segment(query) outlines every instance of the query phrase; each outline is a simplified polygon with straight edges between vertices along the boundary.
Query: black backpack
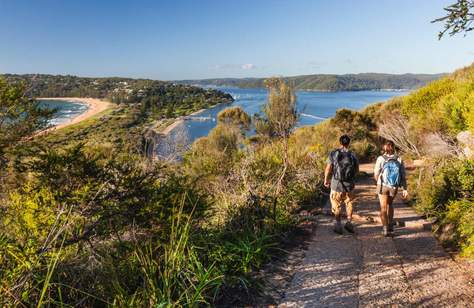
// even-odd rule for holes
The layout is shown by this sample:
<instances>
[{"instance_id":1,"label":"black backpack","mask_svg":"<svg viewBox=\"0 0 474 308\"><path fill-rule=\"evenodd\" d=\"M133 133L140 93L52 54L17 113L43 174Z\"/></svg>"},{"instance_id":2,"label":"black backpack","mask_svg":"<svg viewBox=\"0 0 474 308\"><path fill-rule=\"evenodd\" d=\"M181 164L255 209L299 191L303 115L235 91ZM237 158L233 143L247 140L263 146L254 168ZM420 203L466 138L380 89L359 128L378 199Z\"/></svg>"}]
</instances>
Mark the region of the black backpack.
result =
<instances>
[{"instance_id":1,"label":"black backpack","mask_svg":"<svg viewBox=\"0 0 474 308\"><path fill-rule=\"evenodd\" d=\"M352 152L346 151L336 150L333 157L334 170L333 173L336 180L343 182L349 183L353 182L356 174L356 165Z\"/></svg>"}]
</instances>

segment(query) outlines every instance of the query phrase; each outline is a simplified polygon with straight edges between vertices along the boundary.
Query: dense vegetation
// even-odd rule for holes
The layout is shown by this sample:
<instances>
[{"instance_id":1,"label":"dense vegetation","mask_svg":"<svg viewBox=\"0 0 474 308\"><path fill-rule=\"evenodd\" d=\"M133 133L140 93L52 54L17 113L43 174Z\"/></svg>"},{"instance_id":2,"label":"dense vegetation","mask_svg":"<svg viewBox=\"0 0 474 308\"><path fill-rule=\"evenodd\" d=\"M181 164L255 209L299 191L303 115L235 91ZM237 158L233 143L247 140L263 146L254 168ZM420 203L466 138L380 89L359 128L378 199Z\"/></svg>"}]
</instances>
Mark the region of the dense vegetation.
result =
<instances>
[{"instance_id":1,"label":"dense vegetation","mask_svg":"<svg viewBox=\"0 0 474 308\"><path fill-rule=\"evenodd\" d=\"M454 248L460 248L463 255L474 258L474 107L474 65L471 65L406 96L391 99L388 103L372 105L361 111L340 110L331 121L337 126L353 135L356 140L354 147L360 156L374 156L381 137L393 140L406 158L423 160L423 166L412 173L410 189L414 206L424 215L436 220L436 230L443 242Z\"/></svg>"},{"instance_id":2,"label":"dense vegetation","mask_svg":"<svg viewBox=\"0 0 474 308\"><path fill-rule=\"evenodd\" d=\"M115 103L132 104L141 104L150 112L158 113L162 117L172 117L186 110L197 110L209 107L216 104L232 100L231 96L220 91L153 80L145 79L115 78L91 78L71 76L35 74L19 75L7 74L2 76L10 83L24 83L26 95L32 97L90 97L107 99Z\"/></svg>"},{"instance_id":3,"label":"dense vegetation","mask_svg":"<svg viewBox=\"0 0 474 308\"><path fill-rule=\"evenodd\" d=\"M218 124L207 136L197 140L179 163L151 160L144 157L143 145L151 107L143 103L125 104L76 126L5 147L0 213L0 305L17 305L148 306L190 306L214 304L241 305L251 303L259 284L254 274L280 250L279 243L289 235L303 218L298 213L322 203L321 174L328 151L336 145L338 134L349 133L353 138L353 148L361 159L371 160L378 152L378 146L382 138L394 139L406 158L423 158L426 164L412 175L411 189L415 207L427 216L436 218L443 239L462 250L463 255L472 257L474 244L473 209L474 186L473 182L474 160L464 155L462 142L456 139L459 133L474 131L474 67L468 67L406 96L370 106L361 111L339 110L334 118L314 126L293 130L297 119L294 91L279 79L271 79L264 84L270 91L268 101L261 116L251 117L238 107L227 109L218 115ZM20 87L3 83L4 93L21 93L16 96L2 96L4 102L10 97L25 97ZM246 139L244 132L253 125L258 134Z\"/></svg>"},{"instance_id":4,"label":"dense vegetation","mask_svg":"<svg viewBox=\"0 0 474 308\"><path fill-rule=\"evenodd\" d=\"M425 165L414 178L415 193L414 204L422 213L437 220L441 237L446 243L460 247L464 255L474 258L474 156L472 155L474 126L474 64L407 96L391 103L400 106L401 115L408 120L408 130L405 138L411 146L411 155L425 157Z\"/></svg>"},{"instance_id":5,"label":"dense vegetation","mask_svg":"<svg viewBox=\"0 0 474 308\"><path fill-rule=\"evenodd\" d=\"M306 90L329 91L348 91L369 90L392 89L412 89L419 88L432 81L441 78L444 74L405 74L401 75L387 74L366 73L364 74L352 74L342 75L326 74L304 75L284 78L285 82L291 85L296 89ZM264 88L264 78L244 78L240 79L234 78L223 78L221 79L187 80L177 82L186 84L201 85L227 86L245 88Z\"/></svg>"},{"instance_id":6,"label":"dense vegetation","mask_svg":"<svg viewBox=\"0 0 474 308\"><path fill-rule=\"evenodd\" d=\"M296 122L295 101L292 90L279 80L271 80L268 84L271 95L263 116L253 120L239 108L228 109L218 115L218 126L206 137L198 140L180 164L149 160L130 145L143 134L138 123L146 112L142 104L125 105L72 127L28 140L24 147L13 146L5 150L10 158L2 172L8 174L2 187L0 209L0 305L5 306L29 305L134 306L186 306L210 303L242 304L248 302L258 289L255 272L279 250L278 243L287 236L299 221L298 211L320 201L320 171L331 142L324 127L313 129L310 137L291 133ZM247 141L243 133L253 122L258 123L258 135ZM310 144L319 134L325 142ZM6 84L7 91L14 86Z\"/></svg>"},{"instance_id":7,"label":"dense vegetation","mask_svg":"<svg viewBox=\"0 0 474 308\"><path fill-rule=\"evenodd\" d=\"M177 85L166 82L141 79L117 78L87 78L72 76L46 75L31 74L27 75L9 75L4 75L6 81L14 85L20 85L24 91L25 97L92 97L105 99L114 102L113 108L99 115L99 120L95 119L86 121L74 126L43 137L42 142L47 142L51 147L83 142L89 145L98 145L105 146L135 153L145 153L156 138L155 130L160 123L164 126L177 117L221 103L231 102L233 98L228 94L215 90L183 85Z\"/></svg>"}]
</instances>

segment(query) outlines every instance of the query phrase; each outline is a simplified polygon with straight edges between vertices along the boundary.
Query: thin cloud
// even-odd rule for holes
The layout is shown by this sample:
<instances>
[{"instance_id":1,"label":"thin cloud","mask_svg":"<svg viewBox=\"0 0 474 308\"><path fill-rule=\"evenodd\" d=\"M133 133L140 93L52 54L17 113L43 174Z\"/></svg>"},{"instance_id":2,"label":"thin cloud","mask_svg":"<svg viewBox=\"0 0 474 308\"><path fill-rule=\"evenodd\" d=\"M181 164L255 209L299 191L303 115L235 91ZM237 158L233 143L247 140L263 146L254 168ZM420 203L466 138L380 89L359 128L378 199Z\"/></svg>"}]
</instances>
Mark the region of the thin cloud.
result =
<instances>
[{"instance_id":1,"label":"thin cloud","mask_svg":"<svg viewBox=\"0 0 474 308\"><path fill-rule=\"evenodd\" d=\"M213 70L250 70L257 69L257 67L255 64L247 63L245 64L220 64L214 65L210 68Z\"/></svg>"},{"instance_id":2,"label":"thin cloud","mask_svg":"<svg viewBox=\"0 0 474 308\"><path fill-rule=\"evenodd\" d=\"M244 64L240 66L242 67L241 68L245 70L249 70L257 68L256 67L256 65L252 64Z\"/></svg>"}]
</instances>

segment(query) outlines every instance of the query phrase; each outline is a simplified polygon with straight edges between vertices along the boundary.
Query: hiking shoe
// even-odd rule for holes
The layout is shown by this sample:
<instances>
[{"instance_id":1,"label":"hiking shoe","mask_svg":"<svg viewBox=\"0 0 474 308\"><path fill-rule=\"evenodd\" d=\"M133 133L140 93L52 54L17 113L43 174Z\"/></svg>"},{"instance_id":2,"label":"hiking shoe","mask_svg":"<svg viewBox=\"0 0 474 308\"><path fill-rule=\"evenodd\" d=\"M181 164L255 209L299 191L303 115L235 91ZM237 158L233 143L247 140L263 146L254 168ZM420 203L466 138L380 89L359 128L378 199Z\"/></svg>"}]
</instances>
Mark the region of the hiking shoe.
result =
<instances>
[{"instance_id":1,"label":"hiking shoe","mask_svg":"<svg viewBox=\"0 0 474 308\"><path fill-rule=\"evenodd\" d=\"M344 226L345 229L350 233L354 233L355 231L354 232L354 227L352 223L349 221L348 220Z\"/></svg>"},{"instance_id":2,"label":"hiking shoe","mask_svg":"<svg viewBox=\"0 0 474 308\"><path fill-rule=\"evenodd\" d=\"M388 229L388 231L389 233L394 232L394 227L396 226L396 222L394 221L393 221L389 224Z\"/></svg>"},{"instance_id":3,"label":"hiking shoe","mask_svg":"<svg viewBox=\"0 0 474 308\"><path fill-rule=\"evenodd\" d=\"M336 233L341 235L343 234L343 230L341 224L336 224L333 230Z\"/></svg>"}]
</instances>

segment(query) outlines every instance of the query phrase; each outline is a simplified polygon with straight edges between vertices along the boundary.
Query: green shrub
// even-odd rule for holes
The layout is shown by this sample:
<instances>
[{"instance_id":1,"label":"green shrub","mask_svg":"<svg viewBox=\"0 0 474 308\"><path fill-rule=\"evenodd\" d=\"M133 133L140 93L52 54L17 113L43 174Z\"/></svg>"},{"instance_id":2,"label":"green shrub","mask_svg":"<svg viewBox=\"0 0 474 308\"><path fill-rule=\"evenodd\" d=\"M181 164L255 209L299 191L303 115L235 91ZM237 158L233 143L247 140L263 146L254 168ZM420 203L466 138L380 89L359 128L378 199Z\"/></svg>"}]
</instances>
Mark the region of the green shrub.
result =
<instances>
[{"instance_id":1,"label":"green shrub","mask_svg":"<svg viewBox=\"0 0 474 308\"><path fill-rule=\"evenodd\" d=\"M444 215L446 208L446 204L451 200L455 200L459 194L459 182L457 178L457 170L454 162L449 161L447 162L436 162L435 165L439 164L439 168L428 168L420 170L421 174L419 177L421 180L417 188L415 197L416 203L415 205L418 210L429 217L441 217Z\"/></svg>"},{"instance_id":2,"label":"green shrub","mask_svg":"<svg viewBox=\"0 0 474 308\"><path fill-rule=\"evenodd\" d=\"M378 153L378 150L376 145L372 142L366 139L359 141L357 140L351 143L351 149L353 150L360 162L369 162L375 159Z\"/></svg>"},{"instance_id":3,"label":"green shrub","mask_svg":"<svg viewBox=\"0 0 474 308\"><path fill-rule=\"evenodd\" d=\"M188 307L208 305L222 283L223 278L214 264L204 264L199 260L198 252L190 240L192 221L190 217L183 216L182 208L172 215L172 227L170 231L169 241L165 243L150 243L146 245L138 245L134 248L132 257L126 260L127 271L137 273L138 279L138 284L128 285L129 281L117 275L113 282L114 290L118 291L114 296L113 304L118 306L137 307L151 306L166 307ZM132 288L133 292L128 291Z\"/></svg>"},{"instance_id":4,"label":"green shrub","mask_svg":"<svg viewBox=\"0 0 474 308\"><path fill-rule=\"evenodd\" d=\"M447 207L446 215L443 220L443 224L454 224L456 231L456 241L459 245L464 256L469 257L474 259L474 200L470 199L463 199L450 202Z\"/></svg>"},{"instance_id":5,"label":"green shrub","mask_svg":"<svg viewBox=\"0 0 474 308\"><path fill-rule=\"evenodd\" d=\"M333 126L338 128L344 133L349 135L354 140L361 140L367 137L370 131L375 128L375 126L368 114L357 111L346 109L337 109L335 116L329 121Z\"/></svg>"},{"instance_id":6,"label":"green shrub","mask_svg":"<svg viewBox=\"0 0 474 308\"><path fill-rule=\"evenodd\" d=\"M460 247L464 255L474 258L474 203L472 199L474 196L474 160L452 160L450 161L438 161L432 165L439 165L428 170L421 171L421 180L416 190L415 203L417 210L429 217L436 217L441 231L445 225L454 226L454 238L450 240Z\"/></svg>"},{"instance_id":7,"label":"green shrub","mask_svg":"<svg viewBox=\"0 0 474 308\"><path fill-rule=\"evenodd\" d=\"M279 240L299 222L295 213L304 206L312 206L320 200L321 174L329 149L333 145L335 128L328 132L326 124L291 134L296 120L292 90L277 79L270 84L273 93L265 111L270 133L248 142L244 141L242 131L248 127L250 118L236 108L220 114L219 124L208 136L197 141L184 159L184 165L155 163L137 156L142 142L140 128L149 120L145 114L151 101L143 101L141 105L116 110L104 121L92 121L41 139L38 148L31 148L16 157L16 169L12 169L11 188L0 206L0 305L91 306L125 306L136 307L207 306L229 294L226 290L244 290L250 293L257 285L254 274L278 251ZM197 105L190 99L182 102L187 106ZM180 113L186 110L179 108L171 112ZM78 142L84 136L86 144Z\"/></svg>"}]
</instances>

